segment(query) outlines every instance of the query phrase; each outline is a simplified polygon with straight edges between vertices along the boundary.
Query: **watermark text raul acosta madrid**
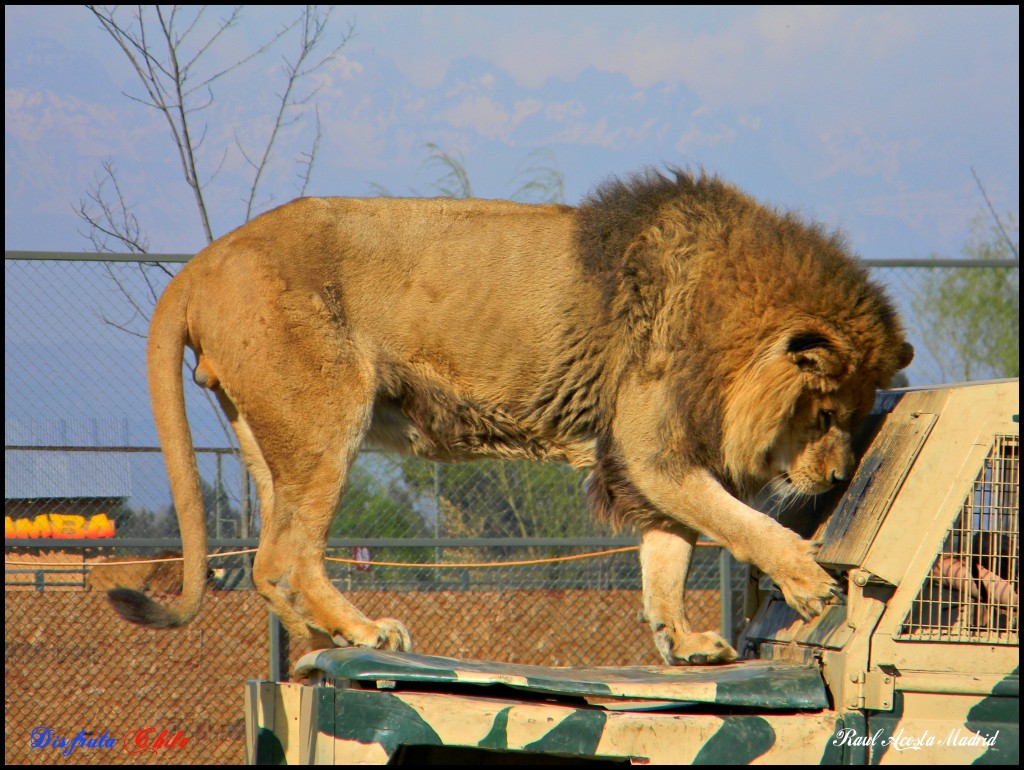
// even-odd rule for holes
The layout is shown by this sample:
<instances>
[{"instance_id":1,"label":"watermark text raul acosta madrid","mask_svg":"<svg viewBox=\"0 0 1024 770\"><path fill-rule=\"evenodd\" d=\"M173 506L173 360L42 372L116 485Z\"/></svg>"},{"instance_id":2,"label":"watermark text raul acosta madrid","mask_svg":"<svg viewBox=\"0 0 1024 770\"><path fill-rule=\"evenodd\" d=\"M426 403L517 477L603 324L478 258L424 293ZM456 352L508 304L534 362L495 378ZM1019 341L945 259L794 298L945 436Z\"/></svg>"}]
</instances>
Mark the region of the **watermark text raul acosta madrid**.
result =
<instances>
[{"instance_id":1,"label":"watermark text raul acosta madrid","mask_svg":"<svg viewBox=\"0 0 1024 770\"><path fill-rule=\"evenodd\" d=\"M901 727L889 736L881 729L869 734L861 735L853 728L845 728L838 731L832 743L836 746L847 746L880 748L884 747L897 751L915 751L927 748L943 748L982 747L991 748L995 743L999 735L999 731L989 735L960 728L953 729L944 735L932 735L927 729L918 735L909 734Z\"/></svg>"}]
</instances>

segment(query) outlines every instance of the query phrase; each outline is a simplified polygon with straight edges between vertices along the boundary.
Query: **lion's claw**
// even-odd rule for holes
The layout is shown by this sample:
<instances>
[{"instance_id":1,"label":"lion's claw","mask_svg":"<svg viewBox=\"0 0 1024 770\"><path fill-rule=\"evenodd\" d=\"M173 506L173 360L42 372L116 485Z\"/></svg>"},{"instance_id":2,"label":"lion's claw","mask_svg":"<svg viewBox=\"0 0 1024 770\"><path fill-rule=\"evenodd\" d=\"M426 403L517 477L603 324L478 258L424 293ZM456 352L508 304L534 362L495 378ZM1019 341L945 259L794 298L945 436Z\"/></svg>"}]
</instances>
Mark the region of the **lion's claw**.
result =
<instances>
[{"instance_id":1,"label":"lion's claw","mask_svg":"<svg viewBox=\"0 0 1024 770\"><path fill-rule=\"evenodd\" d=\"M692 633L680 633L678 639L674 639L672 631L664 626L654 634L655 644L667 665L704 665L730 663L739 657L735 649L716 633L712 632Z\"/></svg>"},{"instance_id":2,"label":"lion's claw","mask_svg":"<svg viewBox=\"0 0 1024 770\"><path fill-rule=\"evenodd\" d=\"M412 648L411 636L408 630L399 620L387 618L376 621L370 621L368 629L374 629L372 633L361 638L349 639L340 633L333 634L331 639L335 646L341 647L352 646L402 652L410 652Z\"/></svg>"},{"instance_id":3,"label":"lion's claw","mask_svg":"<svg viewBox=\"0 0 1024 770\"><path fill-rule=\"evenodd\" d=\"M841 592L838 583L814 560L819 546L814 542L803 540L793 534L793 539L784 550L784 557L774 564L772 569L765 570L782 592L788 605L794 609L800 616L809 621L822 614L829 600Z\"/></svg>"},{"instance_id":4,"label":"lion's claw","mask_svg":"<svg viewBox=\"0 0 1024 770\"><path fill-rule=\"evenodd\" d=\"M404 625L400 621L390 618L377 621L378 631L377 643L374 648L404 652L409 652L412 648L411 635Z\"/></svg>"},{"instance_id":5,"label":"lion's claw","mask_svg":"<svg viewBox=\"0 0 1024 770\"><path fill-rule=\"evenodd\" d=\"M829 599L839 593L839 587L826 572L814 564L816 574L789 579L776 580L788 604L806 620L810 620L822 613Z\"/></svg>"}]
</instances>

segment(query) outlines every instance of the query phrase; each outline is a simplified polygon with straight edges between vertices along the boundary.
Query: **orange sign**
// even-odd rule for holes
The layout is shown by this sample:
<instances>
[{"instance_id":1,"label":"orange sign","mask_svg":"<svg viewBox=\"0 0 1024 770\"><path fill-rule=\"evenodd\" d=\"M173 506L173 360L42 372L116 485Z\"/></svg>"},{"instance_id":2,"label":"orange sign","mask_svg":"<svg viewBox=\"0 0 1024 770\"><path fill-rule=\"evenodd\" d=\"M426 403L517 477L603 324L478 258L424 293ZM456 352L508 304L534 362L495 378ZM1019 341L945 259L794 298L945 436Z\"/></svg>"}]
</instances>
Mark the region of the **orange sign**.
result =
<instances>
[{"instance_id":1,"label":"orange sign","mask_svg":"<svg viewBox=\"0 0 1024 770\"><path fill-rule=\"evenodd\" d=\"M81 538L111 538L115 536L115 524L105 513L96 514L88 518L82 515L50 513L37 515L33 518L24 518L14 519L5 516L5 539L20 538L76 539Z\"/></svg>"}]
</instances>

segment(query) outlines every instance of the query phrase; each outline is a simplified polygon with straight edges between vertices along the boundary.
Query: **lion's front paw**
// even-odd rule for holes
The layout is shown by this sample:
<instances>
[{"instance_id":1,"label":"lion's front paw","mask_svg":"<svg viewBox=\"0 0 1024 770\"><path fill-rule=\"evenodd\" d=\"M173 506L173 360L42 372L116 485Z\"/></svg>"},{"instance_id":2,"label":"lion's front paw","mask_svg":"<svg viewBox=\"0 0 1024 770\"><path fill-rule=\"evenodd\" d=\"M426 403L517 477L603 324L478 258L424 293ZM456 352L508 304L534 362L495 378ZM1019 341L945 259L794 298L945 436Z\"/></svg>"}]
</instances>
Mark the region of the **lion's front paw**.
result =
<instances>
[{"instance_id":1,"label":"lion's front paw","mask_svg":"<svg viewBox=\"0 0 1024 770\"><path fill-rule=\"evenodd\" d=\"M702 665L728 663L735 660L739 657L736 651L718 634L710 631L699 633L674 631L666 626L654 632L655 643L667 665Z\"/></svg>"},{"instance_id":2,"label":"lion's front paw","mask_svg":"<svg viewBox=\"0 0 1024 770\"><path fill-rule=\"evenodd\" d=\"M773 571L770 576L782 591L787 603L806 620L810 620L822 613L829 599L839 591L838 585L831 576L815 562L813 557L817 549L813 544L806 541L800 541L800 547L791 554L791 558L780 568Z\"/></svg>"}]
</instances>

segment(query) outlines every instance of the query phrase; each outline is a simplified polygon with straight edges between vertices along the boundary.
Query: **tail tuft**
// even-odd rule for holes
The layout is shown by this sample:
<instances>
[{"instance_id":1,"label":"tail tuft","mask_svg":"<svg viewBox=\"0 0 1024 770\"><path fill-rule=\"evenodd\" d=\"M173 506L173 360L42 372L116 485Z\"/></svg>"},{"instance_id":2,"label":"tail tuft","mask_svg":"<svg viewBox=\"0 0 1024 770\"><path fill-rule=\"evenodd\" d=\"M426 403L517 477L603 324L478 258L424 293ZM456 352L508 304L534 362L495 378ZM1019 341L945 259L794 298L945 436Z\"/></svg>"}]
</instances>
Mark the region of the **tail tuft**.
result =
<instances>
[{"instance_id":1,"label":"tail tuft","mask_svg":"<svg viewBox=\"0 0 1024 770\"><path fill-rule=\"evenodd\" d=\"M181 620L165 606L156 602L144 593L126 588L115 588L107 592L108 601L121 618L135 624L157 629L172 628L182 625Z\"/></svg>"}]
</instances>

